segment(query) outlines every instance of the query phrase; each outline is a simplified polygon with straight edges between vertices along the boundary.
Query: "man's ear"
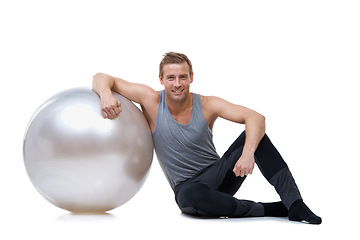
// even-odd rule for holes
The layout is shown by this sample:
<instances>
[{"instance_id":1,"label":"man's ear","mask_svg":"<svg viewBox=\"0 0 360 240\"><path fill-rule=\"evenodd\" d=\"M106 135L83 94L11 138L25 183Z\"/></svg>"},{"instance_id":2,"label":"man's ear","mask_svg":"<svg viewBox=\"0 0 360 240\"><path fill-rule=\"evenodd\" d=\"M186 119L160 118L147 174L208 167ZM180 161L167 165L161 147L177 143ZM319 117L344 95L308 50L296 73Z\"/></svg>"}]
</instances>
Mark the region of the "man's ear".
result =
<instances>
[{"instance_id":1,"label":"man's ear","mask_svg":"<svg viewBox=\"0 0 360 240\"><path fill-rule=\"evenodd\" d=\"M164 85L163 78L162 79L161 75L159 75L159 78L161 85Z\"/></svg>"},{"instance_id":2,"label":"man's ear","mask_svg":"<svg viewBox=\"0 0 360 240\"><path fill-rule=\"evenodd\" d=\"M193 74L192 72L190 79L190 83L194 82L193 81L194 72Z\"/></svg>"}]
</instances>

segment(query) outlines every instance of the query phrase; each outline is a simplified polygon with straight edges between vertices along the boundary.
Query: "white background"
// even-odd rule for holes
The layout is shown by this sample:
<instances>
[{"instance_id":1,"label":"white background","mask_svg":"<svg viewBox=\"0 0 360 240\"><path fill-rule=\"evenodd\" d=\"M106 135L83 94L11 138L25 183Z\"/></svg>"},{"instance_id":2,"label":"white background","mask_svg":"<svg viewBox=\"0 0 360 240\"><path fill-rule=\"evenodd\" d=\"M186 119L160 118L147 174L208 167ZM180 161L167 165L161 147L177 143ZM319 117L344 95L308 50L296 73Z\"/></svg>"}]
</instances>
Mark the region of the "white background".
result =
<instances>
[{"instance_id":1,"label":"white background","mask_svg":"<svg viewBox=\"0 0 360 240\"><path fill-rule=\"evenodd\" d=\"M360 79L360 3L356 1L307 0L299 1L199 1L106 1L34 1L0 0L0 77L1 81L0 168L1 195L0 200L0 239L20 239L24 237L43 239L102 239L147 238L186 239L233 238L308 239L345 236L341 239L358 239L359 196L358 192L359 142L359 88L356 84ZM54 94L69 88L91 85L93 73L103 72L135 82L144 83L158 90L162 88L158 80L158 66L163 54L168 51L184 52L193 61L195 76L192 91L207 95L215 95L256 110L266 116L268 134L289 165L306 202L324 221L320 226L290 222L285 218L221 219L212 220L187 217L180 213L173 199L173 194L155 158L147 182L137 195L126 204L104 215L73 215L50 204L35 190L28 178L23 164L22 147L24 132L30 118L39 105ZM236 197L258 201L278 201L278 196L256 168L254 174L247 179ZM243 126L219 120L214 126L214 139L220 155L242 130Z\"/></svg>"}]
</instances>

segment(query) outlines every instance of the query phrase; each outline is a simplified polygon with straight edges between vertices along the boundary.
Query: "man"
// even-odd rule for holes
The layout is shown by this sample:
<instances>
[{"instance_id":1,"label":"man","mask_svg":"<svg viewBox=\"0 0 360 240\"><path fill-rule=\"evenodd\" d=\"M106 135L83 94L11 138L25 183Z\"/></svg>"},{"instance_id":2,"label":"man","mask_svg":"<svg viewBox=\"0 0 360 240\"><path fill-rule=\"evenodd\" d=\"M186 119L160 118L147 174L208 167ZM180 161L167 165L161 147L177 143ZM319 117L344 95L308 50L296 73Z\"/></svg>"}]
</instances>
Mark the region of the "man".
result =
<instances>
[{"instance_id":1,"label":"man","mask_svg":"<svg viewBox=\"0 0 360 240\"><path fill-rule=\"evenodd\" d=\"M101 97L101 107L104 117L114 119L121 113L121 104L112 94L112 90L135 102L140 104L151 130L158 160L170 185L174 191L176 202L183 213L212 217L235 217L286 216L293 221L302 221L314 224L320 224L322 220L311 211L304 203L293 178L286 164L265 133L265 118L258 113L245 107L228 102L218 97L204 96L190 92L190 85L193 81L192 63L185 54L170 52L165 54L160 64L160 83L164 86L164 90L158 92L145 85L128 82L122 79L99 73L94 76L93 83L93 89ZM264 176L275 188L281 198L282 202L266 203L256 203L252 201L235 199L233 196L247 176L253 173L255 161ZM221 159L217 154L212 139L212 129L215 122L218 117L245 125L245 130L235 141Z\"/></svg>"}]
</instances>

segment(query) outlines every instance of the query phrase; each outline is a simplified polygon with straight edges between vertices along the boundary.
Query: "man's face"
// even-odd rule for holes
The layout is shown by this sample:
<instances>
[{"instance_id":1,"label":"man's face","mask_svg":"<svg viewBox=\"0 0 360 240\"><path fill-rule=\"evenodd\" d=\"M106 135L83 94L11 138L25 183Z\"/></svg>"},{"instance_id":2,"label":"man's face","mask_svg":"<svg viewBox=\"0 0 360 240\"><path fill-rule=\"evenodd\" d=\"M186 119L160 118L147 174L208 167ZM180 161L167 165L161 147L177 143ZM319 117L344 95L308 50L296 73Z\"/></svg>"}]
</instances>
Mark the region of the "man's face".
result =
<instances>
[{"instance_id":1,"label":"man's face","mask_svg":"<svg viewBox=\"0 0 360 240\"><path fill-rule=\"evenodd\" d=\"M164 85L166 95L168 99L177 102L181 102L185 100L189 96L190 90L190 85L193 81L193 73L190 77L189 67L188 64L186 62L179 64L168 64L164 65L163 70L163 77L160 76L160 81L162 85Z\"/></svg>"}]
</instances>

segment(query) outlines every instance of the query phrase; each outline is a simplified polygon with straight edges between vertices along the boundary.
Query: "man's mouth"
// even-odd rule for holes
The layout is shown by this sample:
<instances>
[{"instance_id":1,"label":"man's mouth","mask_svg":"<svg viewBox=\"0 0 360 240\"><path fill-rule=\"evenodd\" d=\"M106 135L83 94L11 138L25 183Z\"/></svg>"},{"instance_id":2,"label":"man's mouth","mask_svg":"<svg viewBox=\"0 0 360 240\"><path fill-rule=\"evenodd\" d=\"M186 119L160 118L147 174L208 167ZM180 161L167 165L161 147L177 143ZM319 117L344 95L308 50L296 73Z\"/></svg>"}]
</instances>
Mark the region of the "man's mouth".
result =
<instances>
[{"instance_id":1,"label":"man's mouth","mask_svg":"<svg viewBox=\"0 0 360 240\"><path fill-rule=\"evenodd\" d=\"M172 92L176 93L180 93L184 91L184 89L180 90L172 90Z\"/></svg>"}]
</instances>

